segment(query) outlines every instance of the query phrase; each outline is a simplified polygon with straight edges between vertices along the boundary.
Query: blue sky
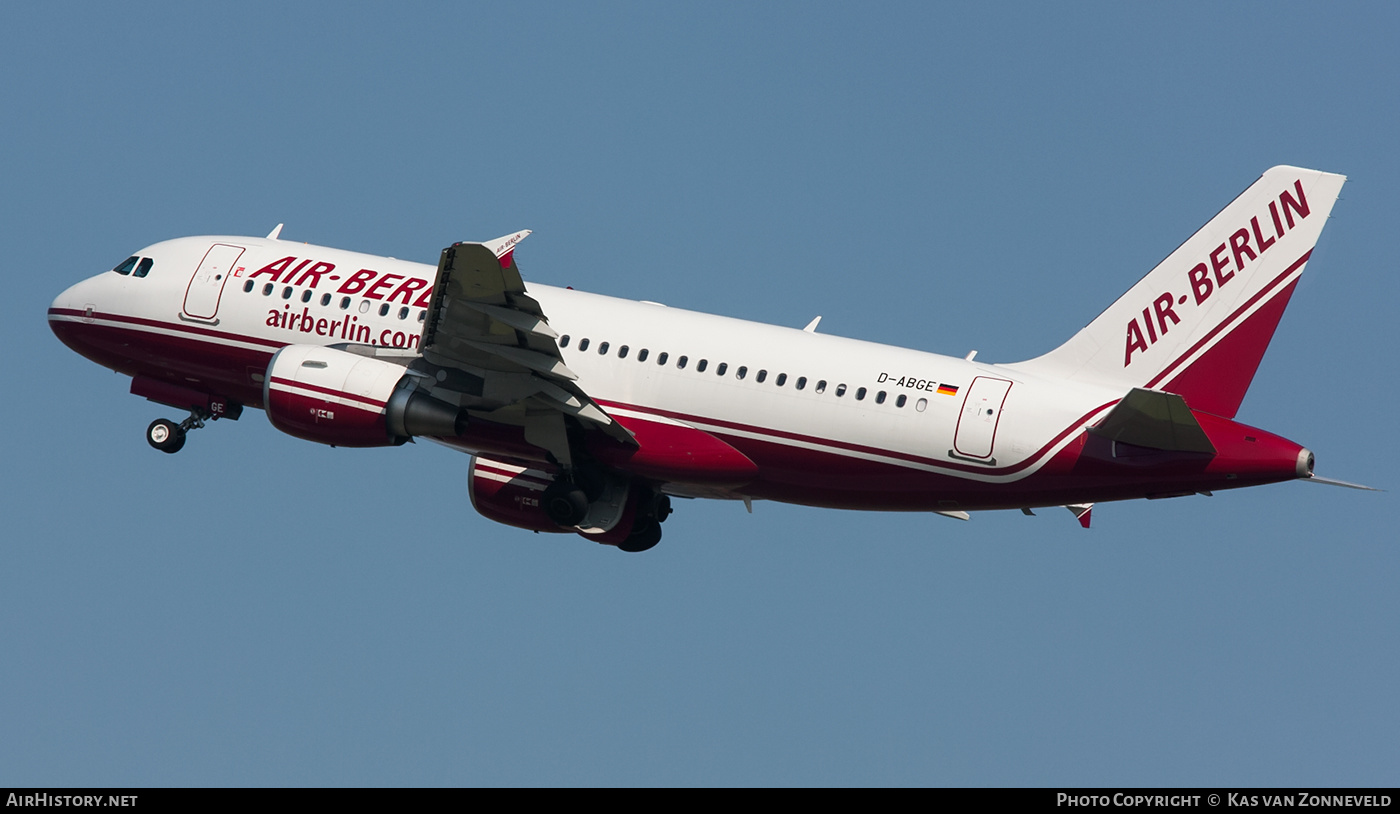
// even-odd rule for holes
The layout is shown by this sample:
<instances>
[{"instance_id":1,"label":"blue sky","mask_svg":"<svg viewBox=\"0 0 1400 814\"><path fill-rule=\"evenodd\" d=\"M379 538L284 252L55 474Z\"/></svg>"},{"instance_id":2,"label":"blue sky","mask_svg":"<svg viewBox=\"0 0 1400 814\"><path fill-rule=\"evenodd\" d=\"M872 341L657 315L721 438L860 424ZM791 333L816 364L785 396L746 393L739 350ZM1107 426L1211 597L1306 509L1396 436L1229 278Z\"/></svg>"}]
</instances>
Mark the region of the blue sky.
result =
<instances>
[{"instance_id":1,"label":"blue sky","mask_svg":"<svg viewBox=\"0 0 1400 814\"><path fill-rule=\"evenodd\" d=\"M1399 12L1385 4L981 5L882 4L240 4L77 4L8 5L0 13L0 208L10 253L0 327L7 345L0 590L0 782L6 785L439 784L1393 785L1400 760L1396 497L1294 483L1203 498L1100 505L1088 533L1064 510L946 518L683 501L657 550L633 557L566 536L530 535L477 517L465 496L466 457L429 445L366 451L324 448L279 434L259 411L197 433L176 457L150 451L141 431L166 410L127 394L128 381L69 352L48 332L43 311L61 289L160 239L195 234L261 234L285 220L284 238L433 262L445 244L535 229L516 257L527 279L799 327L821 313L825 332L998 362L1033 357L1073 334L1269 166L1288 162L1350 177L1238 418L1313 448L1320 474L1396 489L1395 225L1400 218Z\"/></svg>"}]
</instances>

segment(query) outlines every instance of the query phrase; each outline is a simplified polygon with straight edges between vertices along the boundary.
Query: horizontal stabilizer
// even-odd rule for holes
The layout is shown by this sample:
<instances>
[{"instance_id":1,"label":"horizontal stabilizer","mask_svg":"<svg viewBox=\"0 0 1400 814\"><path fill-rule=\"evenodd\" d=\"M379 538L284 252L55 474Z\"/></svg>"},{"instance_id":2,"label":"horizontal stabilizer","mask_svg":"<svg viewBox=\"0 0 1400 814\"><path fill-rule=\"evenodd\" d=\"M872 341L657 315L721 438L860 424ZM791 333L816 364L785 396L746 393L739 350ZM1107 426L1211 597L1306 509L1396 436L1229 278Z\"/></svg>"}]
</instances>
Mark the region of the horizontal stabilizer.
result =
<instances>
[{"instance_id":1,"label":"horizontal stabilizer","mask_svg":"<svg viewBox=\"0 0 1400 814\"><path fill-rule=\"evenodd\" d=\"M1311 482L1325 485L1329 485L1368 491L1385 491L1376 488L1344 481L1322 477L1315 475L1311 475L1304 480Z\"/></svg>"},{"instance_id":2,"label":"horizontal stabilizer","mask_svg":"<svg viewBox=\"0 0 1400 814\"><path fill-rule=\"evenodd\" d=\"M1174 394L1134 387L1099 424L1088 431L1109 440L1154 449L1215 454L1216 450L1182 397Z\"/></svg>"}]
</instances>

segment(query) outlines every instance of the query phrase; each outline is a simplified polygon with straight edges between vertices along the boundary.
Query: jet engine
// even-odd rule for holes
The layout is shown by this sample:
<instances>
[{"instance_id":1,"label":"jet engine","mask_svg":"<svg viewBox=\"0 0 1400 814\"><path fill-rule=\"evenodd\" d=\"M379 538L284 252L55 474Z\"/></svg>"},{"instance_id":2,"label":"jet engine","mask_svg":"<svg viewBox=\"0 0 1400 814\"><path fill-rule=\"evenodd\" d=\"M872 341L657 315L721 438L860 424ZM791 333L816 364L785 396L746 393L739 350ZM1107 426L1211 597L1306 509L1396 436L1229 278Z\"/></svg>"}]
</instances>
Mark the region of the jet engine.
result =
<instances>
[{"instance_id":1,"label":"jet engine","mask_svg":"<svg viewBox=\"0 0 1400 814\"><path fill-rule=\"evenodd\" d=\"M400 445L413 436L453 437L463 434L467 418L464 410L421 392L404 365L323 346L290 345L279 351L270 362L264 384L264 406L270 421L276 428L296 437L333 446L364 447Z\"/></svg>"},{"instance_id":2,"label":"jet engine","mask_svg":"<svg viewBox=\"0 0 1400 814\"><path fill-rule=\"evenodd\" d=\"M625 551L642 551L651 548L661 537L660 524L670 513L669 499L639 481L596 472L585 478L578 472L573 478L588 481L581 485L548 472L476 455L469 470L468 489L473 507L482 515L497 522L538 532L576 532L585 538L602 544L614 545Z\"/></svg>"}]
</instances>

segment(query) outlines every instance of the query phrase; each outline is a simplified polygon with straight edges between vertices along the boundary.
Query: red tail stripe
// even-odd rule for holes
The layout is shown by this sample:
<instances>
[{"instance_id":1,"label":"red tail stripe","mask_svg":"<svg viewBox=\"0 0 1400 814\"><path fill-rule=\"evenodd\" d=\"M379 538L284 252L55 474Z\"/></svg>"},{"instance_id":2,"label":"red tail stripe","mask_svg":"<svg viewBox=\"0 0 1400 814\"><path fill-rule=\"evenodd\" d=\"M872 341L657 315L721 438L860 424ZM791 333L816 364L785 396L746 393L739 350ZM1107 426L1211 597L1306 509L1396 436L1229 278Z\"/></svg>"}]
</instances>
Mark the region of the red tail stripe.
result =
<instances>
[{"instance_id":1,"label":"red tail stripe","mask_svg":"<svg viewBox=\"0 0 1400 814\"><path fill-rule=\"evenodd\" d=\"M1311 257L1311 249L1264 287L1179 357L1175 361L1147 383L1146 387L1152 388L1163 381L1188 359L1222 332L1236 327L1235 322L1242 314L1279 285Z\"/></svg>"}]
</instances>

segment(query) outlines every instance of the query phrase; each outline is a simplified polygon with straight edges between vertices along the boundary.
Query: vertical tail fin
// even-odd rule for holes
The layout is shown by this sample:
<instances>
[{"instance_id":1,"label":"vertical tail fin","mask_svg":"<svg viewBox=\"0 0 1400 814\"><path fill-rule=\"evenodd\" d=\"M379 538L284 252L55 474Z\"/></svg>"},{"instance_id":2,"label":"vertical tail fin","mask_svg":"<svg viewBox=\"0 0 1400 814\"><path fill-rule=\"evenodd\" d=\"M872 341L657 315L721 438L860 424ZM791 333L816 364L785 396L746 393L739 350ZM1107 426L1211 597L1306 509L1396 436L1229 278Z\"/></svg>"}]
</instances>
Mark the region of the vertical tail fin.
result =
<instances>
[{"instance_id":1,"label":"vertical tail fin","mask_svg":"<svg viewBox=\"0 0 1400 814\"><path fill-rule=\"evenodd\" d=\"M1269 170L1085 328L1050 353L1013 366L1029 372L1124 387L1146 387L1180 394L1193 409L1233 418L1344 183L1345 176L1280 165Z\"/></svg>"}]
</instances>

